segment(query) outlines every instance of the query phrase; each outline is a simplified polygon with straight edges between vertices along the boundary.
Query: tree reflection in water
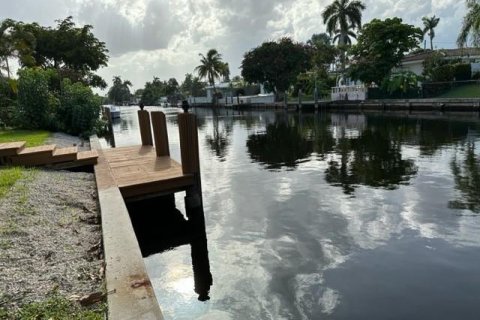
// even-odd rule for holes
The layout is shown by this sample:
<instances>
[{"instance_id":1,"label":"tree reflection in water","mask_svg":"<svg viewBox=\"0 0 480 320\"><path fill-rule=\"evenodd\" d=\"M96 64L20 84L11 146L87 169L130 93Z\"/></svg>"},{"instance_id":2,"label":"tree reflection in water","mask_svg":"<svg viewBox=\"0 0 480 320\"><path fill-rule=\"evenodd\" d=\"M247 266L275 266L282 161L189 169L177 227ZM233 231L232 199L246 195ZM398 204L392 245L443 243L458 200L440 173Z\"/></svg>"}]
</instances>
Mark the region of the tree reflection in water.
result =
<instances>
[{"instance_id":1,"label":"tree reflection in water","mask_svg":"<svg viewBox=\"0 0 480 320\"><path fill-rule=\"evenodd\" d=\"M450 164L454 179L456 189L461 193L462 197L449 202L449 207L455 209L467 209L480 214L480 160L475 153L475 143L468 143L466 147L466 155L464 161L458 161L455 157Z\"/></svg>"},{"instance_id":2,"label":"tree reflection in water","mask_svg":"<svg viewBox=\"0 0 480 320\"><path fill-rule=\"evenodd\" d=\"M267 126L265 133L253 134L248 137L247 144L249 154L252 159L265 165L267 169L278 169L285 167L292 169L297 167L299 160L307 158L313 151L312 142L305 139L300 130L295 125L284 122L277 122Z\"/></svg>"},{"instance_id":3,"label":"tree reflection in water","mask_svg":"<svg viewBox=\"0 0 480 320\"><path fill-rule=\"evenodd\" d=\"M223 120L223 128L224 129L220 130L219 118L218 114L214 114L213 119L213 135L206 135L205 139L209 147L220 161L225 161L228 150L230 143L229 137L232 131L232 125L229 121L231 121L231 118L228 118L228 121Z\"/></svg>"},{"instance_id":4,"label":"tree reflection in water","mask_svg":"<svg viewBox=\"0 0 480 320\"><path fill-rule=\"evenodd\" d=\"M409 159L406 160L402 159L401 146L400 142L392 140L387 136L383 135L381 131L376 131L369 128L362 132L360 137L348 139L344 137L339 139L336 148L341 161L331 160L325 174L325 178L327 182L333 185L341 186L346 194L353 193L357 185L363 185L393 189L397 188L399 184L406 183L417 171L414 161Z\"/></svg>"}]
</instances>

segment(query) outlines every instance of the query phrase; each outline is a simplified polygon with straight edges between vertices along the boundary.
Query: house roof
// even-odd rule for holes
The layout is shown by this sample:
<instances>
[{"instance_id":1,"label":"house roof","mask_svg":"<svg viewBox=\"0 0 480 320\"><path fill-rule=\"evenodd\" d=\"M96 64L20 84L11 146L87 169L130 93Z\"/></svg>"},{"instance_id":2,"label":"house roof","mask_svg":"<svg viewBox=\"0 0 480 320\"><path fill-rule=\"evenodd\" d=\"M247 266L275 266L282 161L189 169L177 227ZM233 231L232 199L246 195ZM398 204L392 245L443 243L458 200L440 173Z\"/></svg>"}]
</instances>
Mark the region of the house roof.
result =
<instances>
[{"instance_id":1,"label":"house roof","mask_svg":"<svg viewBox=\"0 0 480 320\"><path fill-rule=\"evenodd\" d=\"M473 57L480 57L480 48L459 48L455 49L442 49L433 51L431 50L423 51L418 53L410 54L404 57L402 63L418 61L423 61L428 57L434 52L438 52L442 53L446 57L450 58Z\"/></svg>"}]
</instances>

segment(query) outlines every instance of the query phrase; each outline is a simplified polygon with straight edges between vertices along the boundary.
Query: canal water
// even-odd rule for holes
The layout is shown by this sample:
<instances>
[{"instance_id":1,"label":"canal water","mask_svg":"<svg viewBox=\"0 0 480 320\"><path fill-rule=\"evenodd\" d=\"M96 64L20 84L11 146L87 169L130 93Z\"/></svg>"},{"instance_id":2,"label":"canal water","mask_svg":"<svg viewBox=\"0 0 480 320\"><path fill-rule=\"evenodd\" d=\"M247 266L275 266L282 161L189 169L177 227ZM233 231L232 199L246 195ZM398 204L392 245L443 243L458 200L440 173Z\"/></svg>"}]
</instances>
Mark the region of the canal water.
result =
<instances>
[{"instance_id":1,"label":"canal water","mask_svg":"<svg viewBox=\"0 0 480 320\"><path fill-rule=\"evenodd\" d=\"M210 269L213 279L208 301L202 303L194 291L191 246L184 245L147 257L145 261L159 302L166 319L469 319L480 319L480 121L477 114L450 115L422 114L358 114L336 113L301 114L293 113L197 109L203 194ZM140 144L136 108L124 108L114 126L116 146ZM166 112L172 158L180 159L176 109L148 107ZM183 197L177 193L177 206L183 213Z\"/></svg>"}]
</instances>

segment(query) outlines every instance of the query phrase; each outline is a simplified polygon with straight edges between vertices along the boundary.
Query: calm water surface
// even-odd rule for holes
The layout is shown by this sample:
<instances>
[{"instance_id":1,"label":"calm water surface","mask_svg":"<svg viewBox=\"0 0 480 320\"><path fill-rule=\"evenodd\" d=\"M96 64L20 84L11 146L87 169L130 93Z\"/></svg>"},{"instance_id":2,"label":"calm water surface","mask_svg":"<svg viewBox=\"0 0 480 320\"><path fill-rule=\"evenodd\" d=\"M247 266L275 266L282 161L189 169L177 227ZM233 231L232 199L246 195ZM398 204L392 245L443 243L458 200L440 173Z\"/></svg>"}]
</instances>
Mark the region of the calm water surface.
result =
<instances>
[{"instance_id":1,"label":"calm water surface","mask_svg":"<svg viewBox=\"0 0 480 320\"><path fill-rule=\"evenodd\" d=\"M190 246L181 246L145 259L165 319L480 319L480 123L478 115L465 115L461 117L426 115L325 114L297 114L278 112L244 112L197 110L204 201L210 265L213 278L209 302L200 302L194 291ZM114 125L117 146L140 144L135 108L122 108L122 119ZM151 108L167 113L172 157L179 159L179 141L176 120L178 109ZM182 196L177 194L177 207L183 211Z\"/></svg>"}]
</instances>

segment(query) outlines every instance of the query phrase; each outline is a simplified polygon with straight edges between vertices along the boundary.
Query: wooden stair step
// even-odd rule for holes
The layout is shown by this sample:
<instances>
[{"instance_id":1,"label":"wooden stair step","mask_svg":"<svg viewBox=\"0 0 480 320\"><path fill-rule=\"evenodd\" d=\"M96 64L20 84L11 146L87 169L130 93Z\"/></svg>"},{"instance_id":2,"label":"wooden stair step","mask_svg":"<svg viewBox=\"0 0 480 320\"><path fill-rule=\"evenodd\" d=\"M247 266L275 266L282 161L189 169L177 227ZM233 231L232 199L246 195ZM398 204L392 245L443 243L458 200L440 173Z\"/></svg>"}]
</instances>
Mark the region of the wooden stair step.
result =
<instances>
[{"instance_id":1,"label":"wooden stair step","mask_svg":"<svg viewBox=\"0 0 480 320\"><path fill-rule=\"evenodd\" d=\"M97 162L98 154L97 150L93 149L93 150L86 151L82 151L77 153L77 158L76 162L80 164L85 165L96 164Z\"/></svg>"},{"instance_id":2,"label":"wooden stair step","mask_svg":"<svg viewBox=\"0 0 480 320\"><path fill-rule=\"evenodd\" d=\"M52 159L52 163L74 161L77 159L77 155L78 149L75 145L74 147L70 147L58 148L54 150Z\"/></svg>"},{"instance_id":3,"label":"wooden stair step","mask_svg":"<svg viewBox=\"0 0 480 320\"><path fill-rule=\"evenodd\" d=\"M51 163L53 152L57 146L53 145L41 145L43 146L31 147L25 148L19 152L16 156L9 157L11 164L16 165L35 166L39 165L43 165Z\"/></svg>"},{"instance_id":4,"label":"wooden stair step","mask_svg":"<svg viewBox=\"0 0 480 320\"><path fill-rule=\"evenodd\" d=\"M53 144L51 145L44 145L35 147L31 147L25 148L18 153L18 156L24 156L37 154L46 153L52 154L56 147L57 146Z\"/></svg>"},{"instance_id":5,"label":"wooden stair step","mask_svg":"<svg viewBox=\"0 0 480 320\"><path fill-rule=\"evenodd\" d=\"M18 141L14 142L0 143L0 157L12 156L17 154L22 151L26 144L26 141Z\"/></svg>"}]
</instances>

